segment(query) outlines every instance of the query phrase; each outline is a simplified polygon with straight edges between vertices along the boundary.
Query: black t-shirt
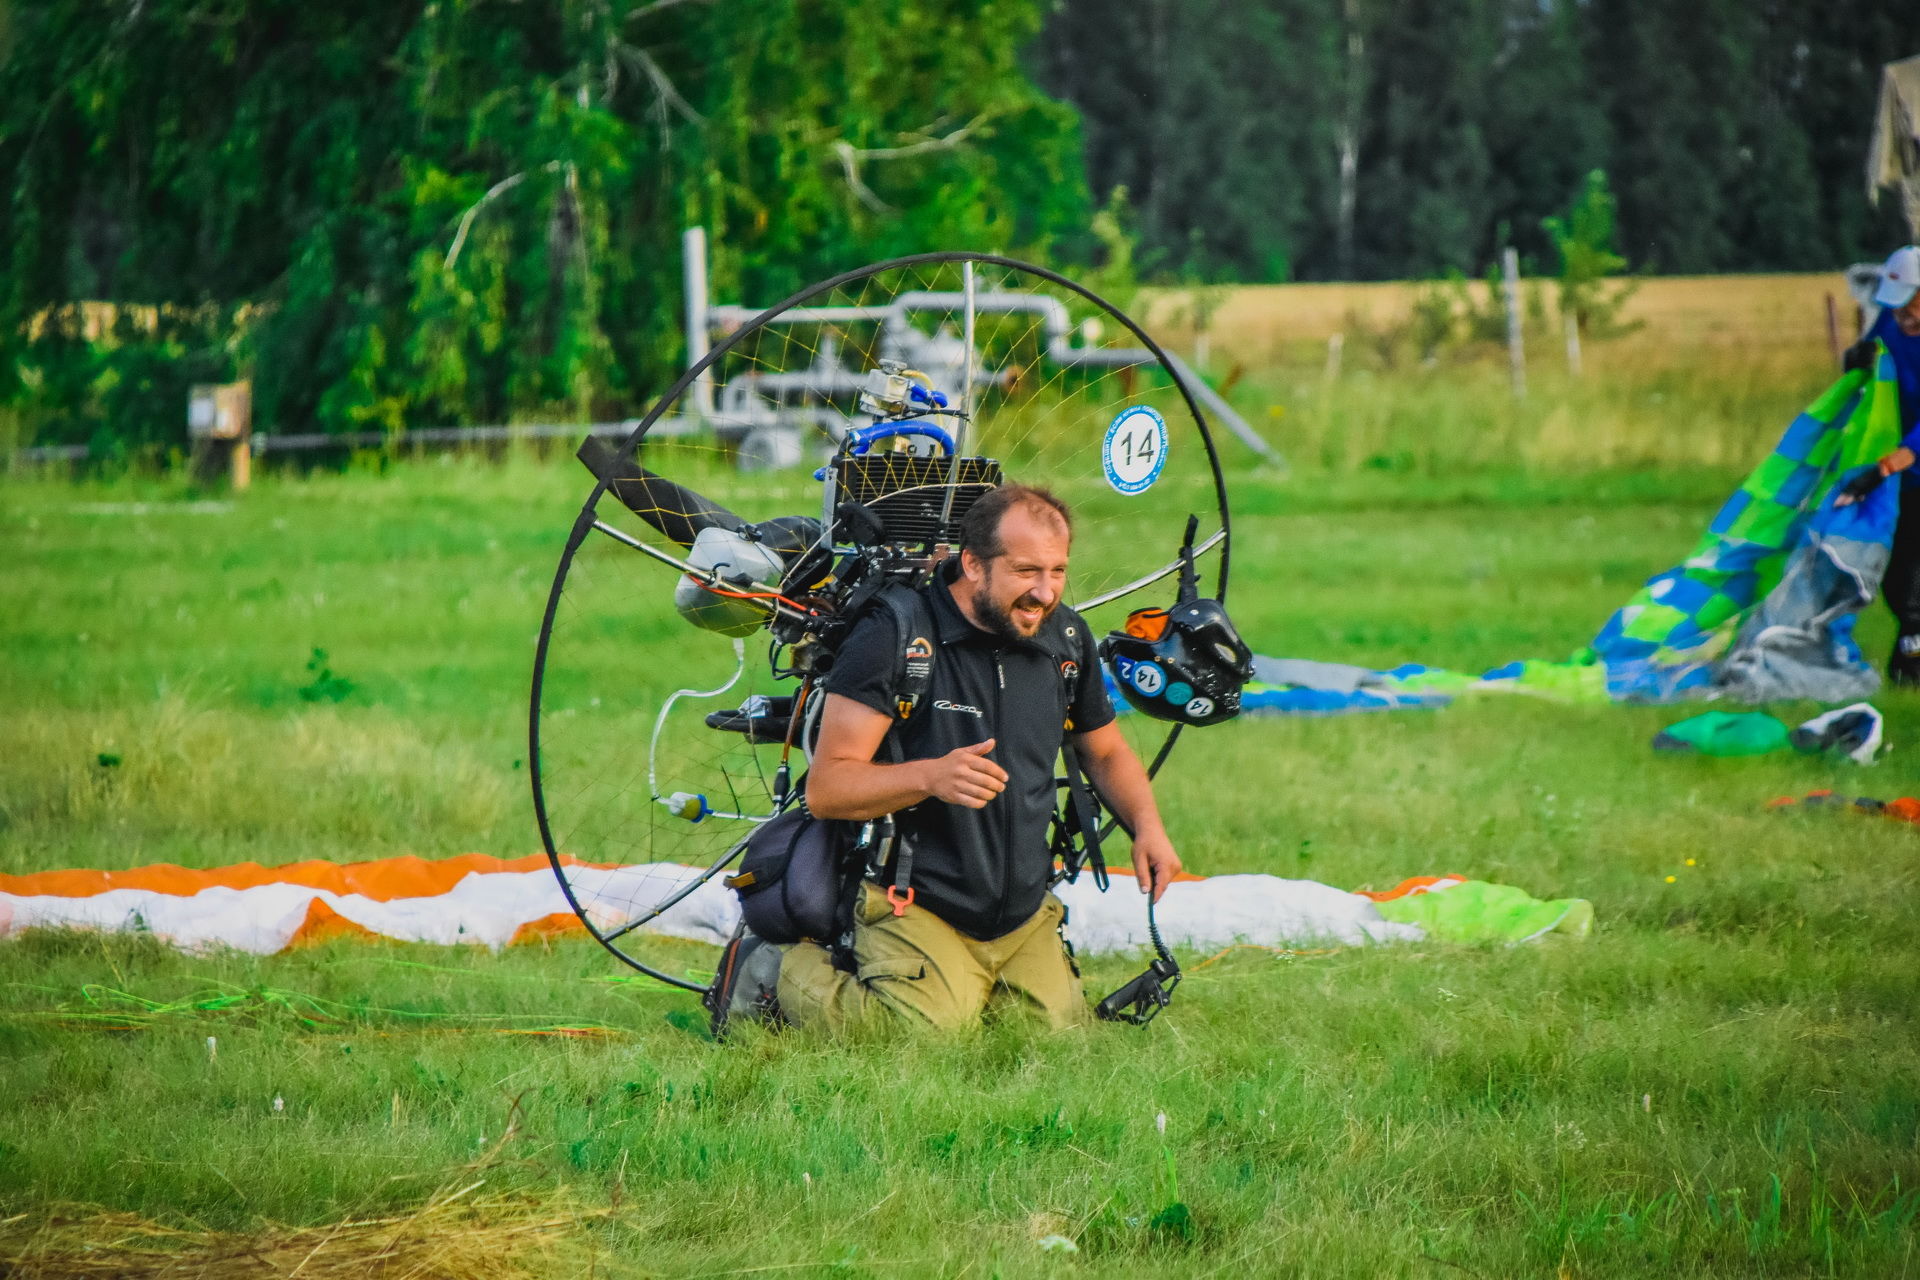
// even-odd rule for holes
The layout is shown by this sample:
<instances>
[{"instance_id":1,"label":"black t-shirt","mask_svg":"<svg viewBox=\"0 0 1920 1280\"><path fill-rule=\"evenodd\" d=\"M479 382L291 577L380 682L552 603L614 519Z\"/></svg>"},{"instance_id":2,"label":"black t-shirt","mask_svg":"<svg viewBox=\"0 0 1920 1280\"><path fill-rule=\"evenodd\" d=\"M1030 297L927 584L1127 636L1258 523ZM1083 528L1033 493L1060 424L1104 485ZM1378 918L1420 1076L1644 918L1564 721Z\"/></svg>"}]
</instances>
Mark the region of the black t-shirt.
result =
<instances>
[{"instance_id":1,"label":"black t-shirt","mask_svg":"<svg viewBox=\"0 0 1920 1280\"><path fill-rule=\"evenodd\" d=\"M1096 643L1085 621L1064 605L1056 609L1033 641L1011 641L977 628L960 612L945 581L937 581L923 590L933 636L903 635L891 610L877 607L853 628L822 687L897 719L877 760L936 758L963 746L997 739L990 757L1009 773L1007 789L979 810L928 799L896 815L901 836L912 848L911 879L918 907L925 907L967 934L983 939L997 938L1024 923L1040 907L1052 869L1047 838L1056 800L1055 765L1065 731L1088 732L1110 723L1115 715L1100 675ZM906 653L919 640L933 651L930 679L910 720L898 721L897 702Z\"/></svg>"}]
</instances>

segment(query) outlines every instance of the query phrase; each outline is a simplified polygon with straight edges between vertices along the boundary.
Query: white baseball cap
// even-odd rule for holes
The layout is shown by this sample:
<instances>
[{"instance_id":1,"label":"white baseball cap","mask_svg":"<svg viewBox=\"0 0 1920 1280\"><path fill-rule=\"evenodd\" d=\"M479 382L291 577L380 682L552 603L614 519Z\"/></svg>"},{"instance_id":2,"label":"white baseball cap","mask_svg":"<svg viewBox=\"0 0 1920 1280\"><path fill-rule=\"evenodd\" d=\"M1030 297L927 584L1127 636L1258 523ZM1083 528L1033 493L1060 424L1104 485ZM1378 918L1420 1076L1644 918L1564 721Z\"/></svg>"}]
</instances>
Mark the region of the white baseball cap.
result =
<instances>
[{"instance_id":1,"label":"white baseball cap","mask_svg":"<svg viewBox=\"0 0 1920 1280\"><path fill-rule=\"evenodd\" d=\"M1896 308L1905 307L1920 287L1920 247L1909 245L1899 249L1889 256L1882 269L1881 280L1873 298L1877 305Z\"/></svg>"}]
</instances>

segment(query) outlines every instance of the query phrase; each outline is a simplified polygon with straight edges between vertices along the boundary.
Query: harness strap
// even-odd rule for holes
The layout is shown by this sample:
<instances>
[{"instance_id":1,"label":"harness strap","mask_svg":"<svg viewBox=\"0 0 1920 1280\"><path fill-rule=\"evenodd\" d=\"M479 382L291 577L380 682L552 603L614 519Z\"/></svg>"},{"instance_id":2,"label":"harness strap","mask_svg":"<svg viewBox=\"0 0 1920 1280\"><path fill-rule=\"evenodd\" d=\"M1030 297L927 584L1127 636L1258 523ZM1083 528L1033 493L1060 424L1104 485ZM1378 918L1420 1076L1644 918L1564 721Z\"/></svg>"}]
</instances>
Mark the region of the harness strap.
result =
<instances>
[{"instance_id":1,"label":"harness strap","mask_svg":"<svg viewBox=\"0 0 1920 1280\"><path fill-rule=\"evenodd\" d=\"M1077 748L1070 737L1064 737L1061 750L1068 791L1068 811L1072 823L1062 823L1060 829L1065 837L1064 861L1067 880L1076 878L1083 865L1091 867L1096 887L1103 893L1109 888L1109 877L1101 846L1099 807L1081 765ZM1079 841L1077 851L1074 844L1075 834Z\"/></svg>"},{"instance_id":2,"label":"harness strap","mask_svg":"<svg viewBox=\"0 0 1920 1280\"><path fill-rule=\"evenodd\" d=\"M896 582L877 577L859 585L845 608L849 616L883 608L893 617L901 653L896 691L896 716L901 723L912 716L931 682L933 653L933 619L918 591ZM895 861L894 882L886 891L895 916L903 915L914 902L915 890L911 884L912 846L901 838L893 815L886 815L866 823L858 841L851 847L839 913L839 936L831 949L835 967L853 973L857 967L851 946L861 881L868 876L879 880L889 860ZM883 744L893 763L904 763L904 748L890 727Z\"/></svg>"},{"instance_id":3,"label":"harness strap","mask_svg":"<svg viewBox=\"0 0 1920 1280\"><path fill-rule=\"evenodd\" d=\"M912 718L931 684L935 651L936 624L927 602L920 591L897 587L882 593L878 599L894 617L901 654L895 689L897 722L903 724ZM875 840L868 861L876 874L882 871L890 857L893 863L892 881L885 894L895 917L903 916L915 901L916 891L911 882L913 851L911 842L900 837L892 815L875 821ZM905 762L904 747L891 727L885 740L895 763Z\"/></svg>"}]
</instances>

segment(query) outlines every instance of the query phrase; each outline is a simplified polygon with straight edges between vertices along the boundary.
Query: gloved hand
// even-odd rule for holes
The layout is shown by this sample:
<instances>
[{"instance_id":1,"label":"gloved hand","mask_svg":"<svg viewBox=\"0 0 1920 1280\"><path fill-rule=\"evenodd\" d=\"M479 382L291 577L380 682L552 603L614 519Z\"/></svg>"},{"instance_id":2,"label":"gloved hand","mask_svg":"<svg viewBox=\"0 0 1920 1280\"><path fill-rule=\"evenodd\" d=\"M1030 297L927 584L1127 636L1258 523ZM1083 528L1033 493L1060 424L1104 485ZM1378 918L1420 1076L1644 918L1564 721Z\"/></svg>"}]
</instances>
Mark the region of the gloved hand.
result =
<instances>
[{"instance_id":1,"label":"gloved hand","mask_svg":"<svg viewBox=\"0 0 1920 1280\"><path fill-rule=\"evenodd\" d=\"M1846 349L1842 354L1841 369L1843 373L1860 370L1871 371L1876 353L1876 342L1872 339L1862 339Z\"/></svg>"},{"instance_id":2,"label":"gloved hand","mask_svg":"<svg viewBox=\"0 0 1920 1280\"><path fill-rule=\"evenodd\" d=\"M1878 466L1872 466L1864 469L1843 485L1834 503L1835 506L1846 506L1865 499L1883 482L1886 477Z\"/></svg>"}]
</instances>

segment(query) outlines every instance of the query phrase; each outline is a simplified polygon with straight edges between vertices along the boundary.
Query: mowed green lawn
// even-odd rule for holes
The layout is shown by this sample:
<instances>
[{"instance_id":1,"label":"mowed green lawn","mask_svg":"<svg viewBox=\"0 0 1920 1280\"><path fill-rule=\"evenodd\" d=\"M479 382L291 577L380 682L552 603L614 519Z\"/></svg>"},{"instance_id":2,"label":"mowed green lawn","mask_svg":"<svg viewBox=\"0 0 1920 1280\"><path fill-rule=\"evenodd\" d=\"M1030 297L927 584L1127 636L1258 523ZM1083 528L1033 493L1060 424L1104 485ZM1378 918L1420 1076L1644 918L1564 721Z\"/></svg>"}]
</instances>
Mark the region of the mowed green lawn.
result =
<instances>
[{"instance_id":1,"label":"mowed green lawn","mask_svg":"<svg viewBox=\"0 0 1920 1280\"><path fill-rule=\"evenodd\" d=\"M691 997L646 986L589 943L486 951L340 943L271 958L176 954L147 939L48 934L0 943L0 1218L0 1247L87 1203L192 1230L242 1231L400 1213L478 1180L565 1218L561 1247L528 1274L739 1275L1889 1276L1920 1273L1918 830L1838 813L1768 813L1767 799L1824 788L1888 797L1914 791L1920 699L1884 694L1894 754L1872 770L1795 756L1728 762L1655 756L1647 740L1684 711L1485 698L1433 713L1236 723L1190 737L1159 788L1185 858L1198 873L1265 872L1355 888L1451 870L1595 903L1590 940L1510 949L1427 945L1295 955L1192 955L1174 1008L1147 1030L1105 1026L1054 1037L1016 1023L949 1040L751 1035L716 1047ZM268 476L239 499L192 494L177 482L0 483L0 870L537 851L525 773L525 700L538 614L584 479L572 461L403 463L385 475ZM1234 612L1259 651L1375 665L1419 661L1469 670L1576 649L1645 576L1681 555L1735 475L1695 470L1664 473L1236 476ZM677 968L711 966L713 949L663 941L650 949ZM1137 957L1090 963L1089 986L1103 992L1138 970ZM353 688L337 701L303 699L323 667ZM594 1039L501 1033L591 1023L614 1032ZM1863 630L1877 658L1890 632L1877 614Z\"/></svg>"}]
</instances>

